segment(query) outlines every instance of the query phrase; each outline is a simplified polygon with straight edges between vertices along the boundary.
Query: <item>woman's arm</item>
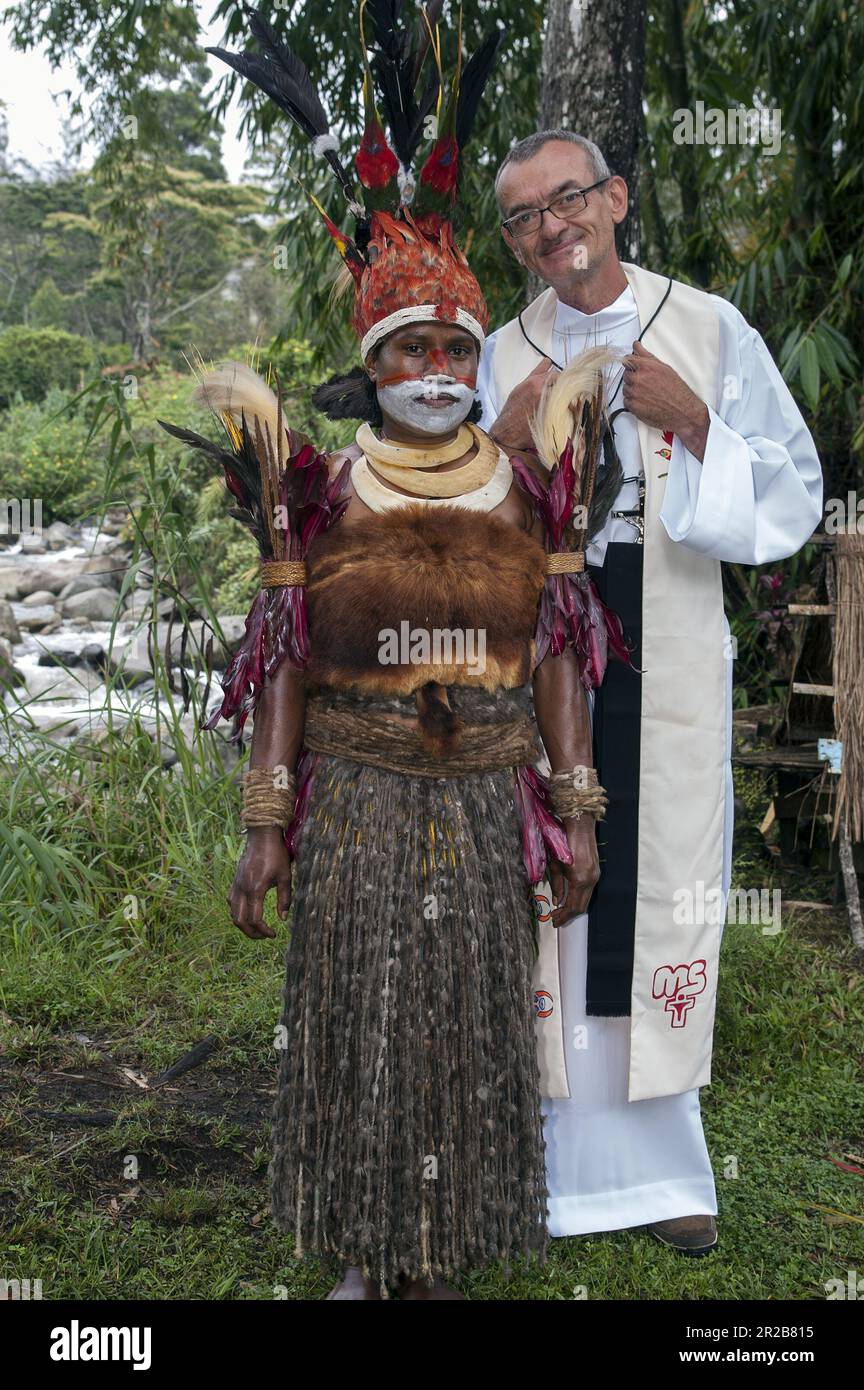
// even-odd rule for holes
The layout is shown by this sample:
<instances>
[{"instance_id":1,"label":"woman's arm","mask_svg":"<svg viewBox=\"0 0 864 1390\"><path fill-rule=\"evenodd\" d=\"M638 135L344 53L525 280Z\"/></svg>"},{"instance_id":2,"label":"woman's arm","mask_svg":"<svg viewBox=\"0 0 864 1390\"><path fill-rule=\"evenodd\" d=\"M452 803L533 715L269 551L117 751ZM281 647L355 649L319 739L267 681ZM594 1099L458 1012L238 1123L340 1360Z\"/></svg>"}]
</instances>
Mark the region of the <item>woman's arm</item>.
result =
<instances>
[{"instance_id":1,"label":"woman's arm","mask_svg":"<svg viewBox=\"0 0 864 1390\"><path fill-rule=\"evenodd\" d=\"M271 886L277 888L277 912L284 921L290 906L292 865L280 825L248 828L246 849L238 863L228 903L233 923L249 938L275 937L276 933L264 920L264 900ZM305 722L306 693L303 673L283 661L272 678L263 687L255 712L250 754L250 767L273 769L282 766L290 773L294 771L302 744Z\"/></svg>"},{"instance_id":2,"label":"woman's arm","mask_svg":"<svg viewBox=\"0 0 864 1390\"><path fill-rule=\"evenodd\" d=\"M579 678L577 659L572 648L568 647L558 656L548 654L534 672L533 685L535 715L537 724L553 773L593 764L591 726L586 692ZM593 890L599 878L599 867L594 818L584 814L580 820L566 818L563 822L573 859L572 865L550 864L550 883L554 902L559 905L550 918L557 928L574 916L585 912Z\"/></svg>"}]
</instances>

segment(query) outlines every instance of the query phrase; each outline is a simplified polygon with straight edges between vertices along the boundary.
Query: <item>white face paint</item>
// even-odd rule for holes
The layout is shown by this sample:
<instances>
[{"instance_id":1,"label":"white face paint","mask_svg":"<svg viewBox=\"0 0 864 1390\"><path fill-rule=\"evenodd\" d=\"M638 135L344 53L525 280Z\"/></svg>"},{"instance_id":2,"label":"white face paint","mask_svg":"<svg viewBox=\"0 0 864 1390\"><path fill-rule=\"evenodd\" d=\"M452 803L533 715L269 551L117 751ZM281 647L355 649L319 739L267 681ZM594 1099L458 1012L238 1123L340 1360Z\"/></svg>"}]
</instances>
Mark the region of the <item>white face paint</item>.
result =
<instances>
[{"instance_id":1,"label":"white face paint","mask_svg":"<svg viewBox=\"0 0 864 1390\"><path fill-rule=\"evenodd\" d=\"M377 387L377 398L382 409L395 420L414 430L433 435L449 433L466 418L474 401L474 389L446 374L430 374L423 377Z\"/></svg>"}]
</instances>

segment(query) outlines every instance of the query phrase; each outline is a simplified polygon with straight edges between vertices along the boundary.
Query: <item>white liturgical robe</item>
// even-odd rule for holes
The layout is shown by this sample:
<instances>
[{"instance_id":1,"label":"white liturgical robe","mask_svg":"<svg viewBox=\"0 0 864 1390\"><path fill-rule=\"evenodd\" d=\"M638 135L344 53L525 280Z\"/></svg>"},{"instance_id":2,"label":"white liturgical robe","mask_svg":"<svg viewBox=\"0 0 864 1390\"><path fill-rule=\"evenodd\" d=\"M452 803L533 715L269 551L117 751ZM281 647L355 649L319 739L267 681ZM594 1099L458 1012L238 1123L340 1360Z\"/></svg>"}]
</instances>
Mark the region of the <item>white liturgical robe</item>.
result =
<instances>
[{"instance_id":1,"label":"white liturgical robe","mask_svg":"<svg viewBox=\"0 0 864 1390\"><path fill-rule=\"evenodd\" d=\"M623 1228L686 1215L717 1212L714 1178L702 1130L698 1087L628 1100L628 1074L631 1070L631 1019L585 1015L588 915L573 918L557 935L565 1082L544 1098L550 1234L560 1236ZM702 463L673 438L659 520L670 540L714 559L758 565L786 557L798 550L819 523L822 506L822 475L813 440L761 337L726 300L707 295L719 323L716 390L707 403L711 422ZM656 278L625 265L628 287L608 307L589 315L555 300L551 289L532 303L542 311L526 322L546 327L545 333L528 330L533 341L560 366L587 348L603 344L627 354L642 327L633 287ZM517 341L512 324L488 337L481 356L477 387L486 429L494 423L512 386L534 368L540 356L529 350L514 375L512 356ZM721 869L724 900L730 886L733 818L731 750L732 642L728 643ZM625 411L614 422L616 444L625 477L644 476L643 446L635 418ZM610 517L587 550L588 564L602 565L608 541L636 541L637 531L627 519ZM615 361L606 372L606 397L612 411L622 406L621 366ZM631 510L638 505L637 483L624 483L612 510ZM643 346L653 351L650 330ZM509 362L495 362L503 349Z\"/></svg>"}]
</instances>

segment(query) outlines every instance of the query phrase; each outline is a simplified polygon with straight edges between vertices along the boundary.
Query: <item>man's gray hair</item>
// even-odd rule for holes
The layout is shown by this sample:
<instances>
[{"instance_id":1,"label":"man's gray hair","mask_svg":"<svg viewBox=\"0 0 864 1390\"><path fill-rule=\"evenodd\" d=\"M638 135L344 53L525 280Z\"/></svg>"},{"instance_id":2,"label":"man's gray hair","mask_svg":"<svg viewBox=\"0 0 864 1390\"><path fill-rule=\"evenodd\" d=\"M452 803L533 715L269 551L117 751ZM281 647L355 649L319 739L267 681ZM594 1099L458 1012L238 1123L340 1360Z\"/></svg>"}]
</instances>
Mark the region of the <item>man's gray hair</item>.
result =
<instances>
[{"instance_id":1,"label":"man's gray hair","mask_svg":"<svg viewBox=\"0 0 864 1390\"><path fill-rule=\"evenodd\" d=\"M585 151L591 164L595 179L599 181L610 176L611 172L602 151L592 140L563 128L554 128L536 132L515 144L508 152L498 170L495 181L496 199L498 185L502 173L508 164L527 161L539 152L542 147L551 141L565 141L575 144Z\"/></svg>"}]
</instances>

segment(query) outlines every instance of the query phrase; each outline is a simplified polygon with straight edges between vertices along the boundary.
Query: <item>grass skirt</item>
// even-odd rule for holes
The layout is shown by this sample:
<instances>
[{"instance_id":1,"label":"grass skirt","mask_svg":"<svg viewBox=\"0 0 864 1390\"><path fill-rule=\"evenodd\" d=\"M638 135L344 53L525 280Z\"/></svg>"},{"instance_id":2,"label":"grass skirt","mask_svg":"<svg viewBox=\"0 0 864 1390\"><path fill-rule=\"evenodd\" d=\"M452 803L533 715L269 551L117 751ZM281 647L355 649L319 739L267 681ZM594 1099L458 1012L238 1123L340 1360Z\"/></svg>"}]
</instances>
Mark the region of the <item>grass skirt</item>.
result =
<instances>
[{"instance_id":1,"label":"grass skirt","mask_svg":"<svg viewBox=\"0 0 864 1390\"><path fill-rule=\"evenodd\" d=\"M298 842L291 941L287 953L282 1023L284 1027L270 1171L273 1216L280 1229L295 1236L298 1254L330 1255L362 1269L382 1287L399 1277L448 1277L517 1255L545 1254L547 1194L531 989L535 944L532 894L524 873L512 769L445 778L409 777L320 753L307 816ZM504 722L526 712L529 689L491 692L450 688L451 703L466 720ZM327 690L334 706L412 713L413 698L352 696Z\"/></svg>"}]
</instances>

